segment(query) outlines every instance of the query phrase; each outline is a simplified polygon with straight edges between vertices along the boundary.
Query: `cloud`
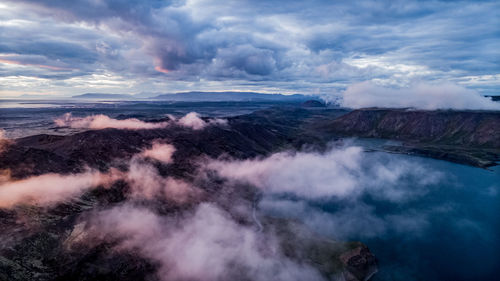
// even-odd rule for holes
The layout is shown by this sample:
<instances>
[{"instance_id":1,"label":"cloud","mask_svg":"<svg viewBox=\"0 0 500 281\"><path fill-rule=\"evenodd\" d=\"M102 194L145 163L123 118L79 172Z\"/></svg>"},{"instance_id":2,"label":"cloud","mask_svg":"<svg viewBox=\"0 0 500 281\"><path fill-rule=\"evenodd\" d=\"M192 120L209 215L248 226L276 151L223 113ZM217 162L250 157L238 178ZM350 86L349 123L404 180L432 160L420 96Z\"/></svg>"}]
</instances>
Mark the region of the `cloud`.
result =
<instances>
[{"instance_id":1,"label":"cloud","mask_svg":"<svg viewBox=\"0 0 500 281\"><path fill-rule=\"evenodd\" d=\"M135 118L131 118L122 120L114 119L102 114L97 115L93 115L85 117L73 117L71 113L66 113L60 118L54 120L55 124L59 126L65 126L73 128L98 129L112 128L121 129L131 130L148 129L152 129L163 128L169 125L169 122L159 122L155 123L149 122L145 122Z\"/></svg>"},{"instance_id":2,"label":"cloud","mask_svg":"<svg viewBox=\"0 0 500 281\"><path fill-rule=\"evenodd\" d=\"M199 114L195 112L190 112L178 120L177 123L178 124L182 126L190 128L194 130L200 130L210 125L220 125L222 126L227 125L227 120L223 119L216 118L210 119L207 121L201 119Z\"/></svg>"},{"instance_id":3,"label":"cloud","mask_svg":"<svg viewBox=\"0 0 500 281\"><path fill-rule=\"evenodd\" d=\"M83 173L67 175L51 174L31 177L23 180L11 180L7 173L0 174L0 208L10 208L20 204L30 204L42 207L50 207L77 197L97 186L110 186L114 181L121 180L128 184L125 202L120 205L84 213L79 219L86 227L75 226L73 231L63 244L70 250L74 243L83 243L88 246L105 241L114 243L113 250L133 253L152 262L157 268L156 274L160 280L232 280L244 277L254 280L325 280L319 271L309 264L290 259L284 254L276 235L270 226L266 233L260 231L252 225L243 223L213 203L198 203L203 192L185 180L162 175L151 159L159 160L161 164L171 164L175 146L154 141L151 146L133 156L128 164L128 170L119 172L115 170L105 173L90 170ZM195 210L186 207L173 217L165 214L160 215L153 211L156 200L166 200L178 204L189 203ZM143 200L149 200L147 205L142 204Z\"/></svg>"},{"instance_id":4,"label":"cloud","mask_svg":"<svg viewBox=\"0 0 500 281\"><path fill-rule=\"evenodd\" d=\"M191 128L195 130L203 129L206 125L207 123L198 116L200 115L195 112L192 112L187 114L183 117L179 119L178 123L182 126Z\"/></svg>"},{"instance_id":5,"label":"cloud","mask_svg":"<svg viewBox=\"0 0 500 281\"><path fill-rule=\"evenodd\" d=\"M481 96L478 92L471 90L452 84L442 84L436 85L421 83L415 84L407 88L394 89L378 86L370 82L362 82L348 87L343 94L342 106L353 108L378 107L391 108L405 108L409 107L413 108L430 110L441 109L455 109L500 110L500 103L493 101L489 98Z\"/></svg>"},{"instance_id":6,"label":"cloud","mask_svg":"<svg viewBox=\"0 0 500 281\"><path fill-rule=\"evenodd\" d=\"M177 179L172 177L164 177L160 175L157 169L152 165L139 157L133 157L130 162L129 167L124 179L130 185L130 191L129 198L140 199L155 200L153 199L165 200L178 203L195 202L202 195L202 191L191 184L181 179Z\"/></svg>"},{"instance_id":7,"label":"cloud","mask_svg":"<svg viewBox=\"0 0 500 281\"><path fill-rule=\"evenodd\" d=\"M66 175L54 174L48 174L30 177L26 179L18 180L4 180L3 184L0 181L0 208L10 208L16 205L22 204L26 204L42 206L51 206L61 202L70 200L76 198L92 188L100 186L108 186L121 176L117 171L113 170L108 173L103 173L91 170L83 173Z\"/></svg>"},{"instance_id":8,"label":"cloud","mask_svg":"<svg viewBox=\"0 0 500 281\"><path fill-rule=\"evenodd\" d=\"M419 200L425 196L431 188L437 188L445 178L442 172L428 169L416 159L406 159L397 155L373 152L364 152L360 146L333 147L325 152L286 152L276 153L268 157L245 160L211 160L205 164L205 168L231 182L242 184L249 184L261 190L263 198L257 205L263 212L272 216L297 219L321 234L341 240L363 239L393 235L405 235L417 238L424 233L429 225L429 217L431 210L416 212L412 208L402 211L397 207L392 211L388 211L382 216L375 209L382 204L385 206L398 206ZM322 206L330 206L324 210Z\"/></svg>"},{"instance_id":9,"label":"cloud","mask_svg":"<svg viewBox=\"0 0 500 281\"><path fill-rule=\"evenodd\" d=\"M410 209L381 215L376 212L376 206L369 204L358 199L351 201L335 201L330 203L335 205L335 211L328 211L306 200L301 199L295 200L266 196L259 204L260 211L276 216L291 219L295 219L303 222L306 226L320 234L340 240L361 240L373 238L383 238L392 235L403 235L408 238L414 238L423 237L430 224L428 216L432 215L432 210L423 211Z\"/></svg>"},{"instance_id":10,"label":"cloud","mask_svg":"<svg viewBox=\"0 0 500 281\"><path fill-rule=\"evenodd\" d=\"M203 192L191 184L181 179L160 175L158 169L150 163L149 159L154 159L164 164L169 164L173 162L172 155L175 151L175 147L169 144L164 144L154 141L151 147L133 156L127 166L127 171L119 171L113 168L107 173L90 170L82 173L66 175L51 173L20 180L11 180L9 171L3 171L0 175L0 208L11 208L19 204L25 204L41 206L50 206L73 199L98 186L109 186L117 180L124 180L131 188L127 195L130 199L165 200L177 203L195 202L202 196Z\"/></svg>"},{"instance_id":11,"label":"cloud","mask_svg":"<svg viewBox=\"0 0 500 281\"><path fill-rule=\"evenodd\" d=\"M172 163L173 160L172 157L176 150L174 146L170 144L163 143L156 141L154 141L151 148L146 149L142 151L141 156L151 158L166 164Z\"/></svg>"},{"instance_id":12,"label":"cloud","mask_svg":"<svg viewBox=\"0 0 500 281\"><path fill-rule=\"evenodd\" d=\"M147 122L134 118L130 118L121 120L112 118L106 115L101 114L82 117L73 117L71 113L66 113L61 117L54 120L54 121L57 126L83 129L100 129L111 128L129 130L154 129L165 128L171 125L175 124L195 130L200 130L210 125L227 125L227 120L215 118L205 121L199 117L199 114L195 112L190 112L178 120L170 117L171 121L157 122ZM151 151L150 153L162 153L158 151L155 152Z\"/></svg>"},{"instance_id":13,"label":"cloud","mask_svg":"<svg viewBox=\"0 0 500 281\"><path fill-rule=\"evenodd\" d=\"M253 280L324 280L320 273L308 265L295 262L284 256L277 243L276 237L257 232L255 229L241 224L232 219L230 215L213 204L207 203L202 203L196 209L192 215L186 215L176 220L171 217L161 217L148 209L126 205L95 213L89 220L87 240L120 241L115 248L120 251L132 251L160 265L156 275L162 280L229 280L249 278Z\"/></svg>"},{"instance_id":14,"label":"cloud","mask_svg":"<svg viewBox=\"0 0 500 281\"><path fill-rule=\"evenodd\" d=\"M324 153L314 152L286 152L276 153L266 158L258 158L246 160L211 160L206 165L206 169L212 170L222 177L230 180L252 184L266 193L273 194L289 194L308 199L347 198L355 197L367 192L383 197L389 200L399 201L409 199L414 195L425 192L424 188L414 191L402 187L413 181L424 187L434 184L441 179L441 173L434 171L430 171L417 163L413 163L407 160L368 154L363 152L363 148L355 146L350 146L338 149L331 149Z\"/></svg>"},{"instance_id":15,"label":"cloud","mask_svg":"<svg viewBox=\"0 0 500 281\"><path fill-rule=\"evenodd\" d=\"M18 92L31 91L65 94L84 91L89 87L101 89L111 88L118 92L162 91L166 88L176 91L208 89L221 91L233 88L244 90L275 92L319 92L323 94L344 90L348 85L362 81L380 81L389 85L405 85L414 80L460 82L483 93L495 94L498 90L498 65L491 58L498 57L497 15L500 7L495 1L369 1L316 1L305 3L298 1L276 1L271 5L263 1L240 1L236 3L221 3L217 1L100 1L82 0L72 1L69 5L63 1L12 0L2 6L0 56L13 56L18 65L0 63L0 76L15 80L6 84L6 90ZM116 78L121 83L96 83L107 77ZM479 84L475 83L479 77L489 77ZM39 83L30 82L34 78L45 79Z\"/></svg>"}]
</instances>

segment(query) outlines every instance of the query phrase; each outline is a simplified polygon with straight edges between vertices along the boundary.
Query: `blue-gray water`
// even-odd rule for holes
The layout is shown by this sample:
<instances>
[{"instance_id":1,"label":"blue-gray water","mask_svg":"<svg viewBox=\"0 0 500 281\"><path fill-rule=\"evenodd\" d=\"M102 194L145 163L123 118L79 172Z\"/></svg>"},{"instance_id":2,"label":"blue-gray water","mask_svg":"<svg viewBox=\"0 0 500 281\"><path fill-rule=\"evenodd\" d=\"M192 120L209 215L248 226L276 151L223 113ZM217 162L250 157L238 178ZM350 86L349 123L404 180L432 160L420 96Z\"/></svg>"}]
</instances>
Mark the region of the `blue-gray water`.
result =
<instances>
[{"instance_id":1,"label":"blue-gray water","mask_svg":"<svg viewBox=\"0 0 500 281\"><path fill-rule=\"evenodd\" d=\"M282 217L289 217L300 220L313 229L334 239L363 241L379 259L379 271L371 280L499 280L500 266L500 166L488 170L427 158L381 152L365 152L365 166L375 163L380 164L397 161L413 164L417 167L423 167L425 171L430 172L429 177L439 174L439 181L424 186L414 178L403 179L395 186L390 187L391 192L400 191L411 195L390 200L375 193L367 193L356 199L330 199L310 200L285 196L269 195L262 209L265 214ZM273 206L276 201L281 207Z\"/></svg>"},{"instance_id":2,"label":"blue-gray water","mask_svg":"<svg viewBox=\"0 0 500 281\"><path fill-rule=\"evenodd\" d=\"M381 215L390 212L396 212L400 209L413 209L419 212L427 212L432 209L428 218L428 223L419 235L408 235L404 233L392 233L379 237L362 240L367 244L380 260L380 271L373 280L498 280L500 271L500 171L498 167L488 170L437 160L419 158L428 168L445 173L446 179L436 186L429 189L429 193L415 201L399 205L393 204L379 204L373 202L377 209L377 213ZM400 155L396 157L413 157Z\"/></svg>"}]
</instances>

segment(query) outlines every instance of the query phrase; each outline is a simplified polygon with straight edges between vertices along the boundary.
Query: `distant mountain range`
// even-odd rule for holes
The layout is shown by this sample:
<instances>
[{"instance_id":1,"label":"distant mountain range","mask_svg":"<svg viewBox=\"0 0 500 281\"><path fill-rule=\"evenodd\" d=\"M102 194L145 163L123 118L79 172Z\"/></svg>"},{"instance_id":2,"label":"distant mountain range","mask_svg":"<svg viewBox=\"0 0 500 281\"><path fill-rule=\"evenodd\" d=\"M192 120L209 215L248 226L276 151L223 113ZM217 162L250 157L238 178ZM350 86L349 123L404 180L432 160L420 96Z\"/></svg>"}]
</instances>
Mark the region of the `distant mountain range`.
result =
<instances>
[{"instance_id":1,"label":"distant mountain range","mask_svg":"<svg viewBox=\"0 0 500 281\"><path fill-rule=\"evenodd\" d=\"M84 94L72 96L72 98L89 99L133 99L134 97L133 95L123 94L115 94L97 93L86 93Z\"/></svg>"},{"instance_id":2,"label":"distant mountain range","mask_svg":"<svg viewBox=\"0 0 500 281\"><path fill-rule=\"evenodd\" d=\"M298 94L289 95L277 94L268 94L252 92L180 92L182 93L166 94L162 94L151 97L148 99L170 101L245 101L278 101L301 102L309 100L317 100L317 97ZM87 93L80 95L72 96L72 98L85 99L140 99L149 98L142 95L114 94L98 93Z\"/></svg>"},{"instance_id":3,"label":"distant mountain range","mask_svg":"<svg viewBox=\"0 0 500 281\"><path fill-rule=\"evenodd\" d=\"M181 92L183 93L167 94L162 94L152 98L157 99L173 101L304 101L316 98L304 95L296 94L292 95L274 94L267 94L252 92Z\"/></svg>"}]
</instances>

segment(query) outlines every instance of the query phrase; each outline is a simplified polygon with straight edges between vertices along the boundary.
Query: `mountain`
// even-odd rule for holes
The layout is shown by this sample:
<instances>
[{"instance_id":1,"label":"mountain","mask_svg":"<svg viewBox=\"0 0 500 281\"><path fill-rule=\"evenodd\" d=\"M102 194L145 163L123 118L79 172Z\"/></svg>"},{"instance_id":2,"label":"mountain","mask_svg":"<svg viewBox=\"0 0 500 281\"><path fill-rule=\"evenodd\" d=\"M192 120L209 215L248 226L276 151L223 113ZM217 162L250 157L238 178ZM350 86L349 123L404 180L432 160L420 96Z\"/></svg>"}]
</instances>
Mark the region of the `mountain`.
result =
<instances>
[{"instance_id":1,"label":"mountain","mask_svg":"<svg viewBox=\"0 0 500 281\"><path fill-rule=\"evenodd\" d=\"M362 109L353 111L337 119L321 124L318 128L331 132L337 135L390 139L424 143L455 145L470 147L500 148L500 112L488 111L464 111L442 110L436 111L393 109Z\"/></svg>"},{"instance_id":2,"label":"mountain","mask_svg":"<svg viewBox=\"0 0 500 281\"><path fill-rule=\"evenodd\" d=\"M180 92L182 93L168 94L162 94L155 97L152 99L158 99L172 101L279 101L298 102L302 102L313 99L315 98L311 96L302 95L298 94L289 95L277 94L267 94L252 92Z\"/></svg>"},{"instance_id":3,"label":"mountain","mask_svg":"<svg viewBox=\"0 0 500 281\"><path fill-rule=\"evenodd\" d=\"M150 92L141 92L139 93L133 94L133 98L138 98L143 99L152 98L158 95L158 93Z\"/></svg>"},{"instance_id":4,"label":"mountain","mask_svg":"<svg viewBox=\"0 0 500 281\"><path fill-rule=\"evenodd\" d=\"M64 99L67 97L61 96L55 96L51 95L49 96L42 94L22 94L24 95L7 97L4 98L21 99L33 99L46 100L48 99L53 100L60 99Z\"/></svg>"},{"instance_id":5,"label":"mountain","mask_svg":"<svg viewBox=\"0 0 500 281\"><path fill-rule=\"evenodd\" d=\"M134 96L126 94L116 94L98 93L86 93L84 94L72 96L72 98L87 99L132 99L135 97Z\"/></svg>"},{"instance_id":6,"label":"mountain","mask_svg":"<svg viewBox=\"0 0 500 281\"><path fill-rule=\"evenodd\" d=\"M494 166L500 158L500 111L465 111L443 110L434 111L398 109L374 109L355 110L334 120L324 120L316 122L311 129L320 132L324 132L331 136L374 138L389 139L403 141L404 145L386 148L396 152L414 154L482 167Z\"/></svg>"},{"instance_id":7,"label":"mountain","mask_svg":"<svg viewBox=\"0 0 500 281\"><path fill-rule=\"evenodd\" d=\"M309 100L304 102L300 105L303 107L314 108L319 108L326 107L326 104L320 101L316 100Z\"/></svg>"}]
</instances>

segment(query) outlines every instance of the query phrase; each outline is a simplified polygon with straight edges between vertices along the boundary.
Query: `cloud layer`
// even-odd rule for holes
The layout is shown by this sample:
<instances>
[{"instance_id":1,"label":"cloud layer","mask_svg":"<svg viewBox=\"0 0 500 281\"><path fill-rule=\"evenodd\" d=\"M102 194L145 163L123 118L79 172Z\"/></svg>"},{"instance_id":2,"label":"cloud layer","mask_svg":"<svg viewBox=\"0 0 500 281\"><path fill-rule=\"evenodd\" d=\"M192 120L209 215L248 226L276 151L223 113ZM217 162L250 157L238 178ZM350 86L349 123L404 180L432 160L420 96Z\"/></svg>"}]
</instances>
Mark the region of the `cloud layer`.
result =
<instances>
[{"instance_id":1,"label":"cloud layer","mask_svg":"<svg viewBox=\"0 0 500 281\"><path fill-rule=\"evenodd\" d=\"M381 87L369 82L364 82L349 86L343 94L342 106L353 108L379 107L392 108L412 108L432 110L439 109L456 109L461 110L466 109L489 110L500 110L500 103L492 101L491 98L484 97L477 92L452 84L442 84L436 85L421 83L414 84L407 88L394 89L386 87Z\"/></svg>"},{"instance_id":2,"label":"cloud layer","mask_svg":"<svg viewBox=\"0 0 500 281\"><path fill-rule=\"evenodd\" d=\"M64 95L98 91L119 93L160 92L191 90L222 90L233 89L272 92L300 92L337 93L353 83L364 81L376 81L386 85L404 86L415 80L450 81L476 89L483 93L496 94L499 88L500 69L493 59L499 56L497 30L500 5L497 1L333 1L242 1L227 3L209 0L197 1L110 1L75 0L69 4L64 1L21 0L2 3L0 15L0 82L4 94L17 94L28 92Z\"/></svg>"},{"instance_id":3,"label":"cloud layer","mask_svg":"<svg viewBox=\"0 0 500 281\"><path fill-rule=\"evenodd\" d=\"M160 141L154 141L151 148L146 149L142 151L141 156L154 159L163 163L166 164L172 163L173 161L172 157L176 150L174 146L170 144L164 143L158 142Z\"/></svg>"},{"instance_id":4,"label":"cloud layer","mask_svg":"<svg viewBox=\"0 0 500 281\"><path fill-rule=\"evenodd\" d=\"M440 178L440 173L430 171L419 165L403 160L395 160L383 158L371 157L363 152L363 148L354 146L337 149L331 149L325 153L305 152L287 152L277 153L265 158L259 158L239 161L235 160L216 160L208 162L206 168L215 172L227 179L251 184L261 189L267 194L291 194L301 198L312 199L345 198L357 197L365 192L370 192L374 195L397 201L404 200L419 192L426 192L423 187L438 182ZM422 187L419 191L404 188L409 181Z\"/></svg>"},{"instance_id":5,"label":"cloud layer","mask_svg":"<svg viewBox=\"0 0 500 281\"><path fill-rule=\"evenodd\" d=\"M432 211L418 213L410 208L403 211L399 210L383 216L377 214L375 206L405 204L425 196L430 188L434 188L445 179L441 172L429 170L418 161L413 161L392 155L364 152L361 147L350 146L341 148L335 148L323 153L311 152L289 152L277 153L265 158L246 160L214 160L206 164L208 168L229 181L252 185L260 189L264 196L258 207L272 215L300 220L316 231L340 239L354 239L380 237L389 233L405 234L412 237L421 235L429 224L428 217ZM323 210L322 205L335 206L334 211Z\"/></svg>"},{"instance_id":6,"label":"cloud layer","mask_svg":"<svg viewBox=\"0 0 500 281\"><path fill-rule=\"evenodd\" d=\"M233 220L230 215L215 205L208 203L203 203L198 206L193 214L176 220L172 218L159 216L147 208L126 205L95 213L89 221L88 240L115 241L121 241L115 248L120 251L132 251L158 264L159 268L157 275L161 280L231 280L243 278L250 278L254 280L325 280L318 272L310 266L293 261L283 255L274 236L260 233L248 226L242 225Z\"/></svg>"},{"instance_id":7,"label":"cloud layer","mask_svg":"<svg viewBox=\"0 0 500 281\"><path fill-rule=\"evenodd\" d=\"M11 180L7 172L0 174L0 208L12 208L19 205L31 205L41 207L51 207L77 198L93 188L100 186L108 187L118 180L127 183L124 202L85 212L79 217L79 222L65 240L64 245L69 251L75 246L93 247L100 243L113 243L112 251L127 253L133 252L136 257L145 259L155 265L157 277L161 280L231 280L245 278L256 280L325 280L323 275L314 267L305 262L287 257L284 253L277 236L271 227L264 232L253 225L241 221L215 203L199 203L204 192L185 180L162 174L155 164L172 164L175 147L169 144L154 141L151 146L133 156L124 171L111 170L105 173L90 170L85 172L69 175L51 174L30 177L22 180ZM176 204L183 208L175 208L175 215L157 213L158 201L162 207ZM240 209L239 216L245 214L249 216L248 206L235 206L240 203L233 202L232 208Z\"/></svg>"},{"instance_id":8,"label":"cloud layer","mask_svg":"<svg viewBox=\"0 0 500 281\"><path fill-rule=\"evenodd\" d=\"M135 118L121 119L115 119L103 114L94 115L83 117L75 117L70 113L66 113L61 117L54 120L56 125L62 127L68 127L82 129L100 129L111 128L129 130L154 129L165 128L171 125L181 126L195 130L200 130L210 125L227 125L227 120L217 118L206 121L200 118L199 114L195 112L190 112L178 120L169 115L170 121L158 122L146 122Z\"/></svg>"},{"instance_id":9,"label":"cloud layer","mask_svg":"<svg viewBox=\"0 0 500 281\"><path fill-rule=\"evenodd\" d=\"M133 157L129 165L128 171L123 179L130 185L130 192L129 197L135 199L160 200L169 201L177 203L184 203L189 201L194 202L202 193L202 191L191 184L181 179L177 179L172 177L163 177L158 171L158 169L149 163L138 157Z\"/></svg>"},{"instance_id":10,"label":"cloud layer","mask_svg":"<svg viewBox=\"0 0 500 281\"><path fill-rule=\"evenodd\" d=\"M132 130L145 129L151 129L164 128L170 124L167 122L159 122L157 123L145 122L135 118L131 118L122 120L114 119L102 114L88 116L86 117L73 117L71 113L66 113L60 118L53 120L57 125L63 127L79 128L90 129L100 129L111 128Z\"/></svg>"},{"instance_id":11,"label":"cloud layer","mask_svg":"<svg viewBox=\"0 0 500 281\"><path fill-rule=\"evenodd\" d=\"M113 171L109 173L103 173L95 171L90 171L82 173L68 175L52 174L46 174L25 179L19 180L12 180L4 177L3 182L0 182L0 208L10 208L19 204L26 204L42 206L50 206L77 198L90 189L100 186L108 186L120 177L120 173Z\"/></svg>"},{"instance_id":12,"label":"cloud layer","mask_svg":"<svg viewBox=\"0 0 500 281\"><path fill-rule=\"evenodd\" d=\"M176 203L184 203L188 201L194 202L202 195L202 191L184 180L160 175L159 171L149 160L153 159L164 164L172 163L172 156L175 151L175 146L155 141L152 146L133 156L127 164L126 171L122 171L112 168L105 173L92 170L66 175L52 173L29 177L21 180L11 179L9 171L0 171L0 208L11 208L18 205L53 206L75 199L92 189L102 186L109 187L118 180L126 182L130 188L126 194L129 199L145 200L161 200Z\"/></svg>"},{"instance_id":13,"label":"cloud layer","mask_svg":"<svg viewBox=\"0 0 500 281\"><path fill-rule=\"evenodd\" d=\"M248 278L254 280L326 280L306 256L291 257L282 245L283 234L267 219L260 223L261 214L256 207L268 215L301 221L316 232L344 240L382 237L388 234L397 234L411 239L423 235L430 224L430 217L439 215L439 210L413 208L411 204L426 195L428 191L443 181L443 174L427 168L417 159L377 152L366 152L358 146L335 147L322 152L311 151L275 153L269 156L245 160L227 159L203 159L193 178L176 178L169 172L177 149L171 145L157 140L127 161L121 172L113 171L106 173L91 171L69 175L50 174L19 180L11 180L7 174L0 174L0 208L11 208L20 204L48 207L71 200L100 185L108 186L117 180L126 183L123 202L106 205L82 213L63 245L68 251L92 248L103 244L114 253L132 254L149 262L154 266L156 277L161 280L231 280ZM252 203L247 192L249 185L261 191L262 200ZM212 197L196 185L203 181L217 195ZM246 199L232 200L228 190L235 191ZM293 233L295 238L303 234L299 226ZM380 206L390 209L382 215L377 210ZM224 205L223 200L231 200L229 205Z\"/></svg>"}]
</instances>

